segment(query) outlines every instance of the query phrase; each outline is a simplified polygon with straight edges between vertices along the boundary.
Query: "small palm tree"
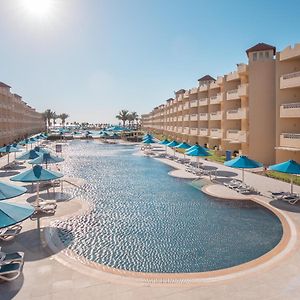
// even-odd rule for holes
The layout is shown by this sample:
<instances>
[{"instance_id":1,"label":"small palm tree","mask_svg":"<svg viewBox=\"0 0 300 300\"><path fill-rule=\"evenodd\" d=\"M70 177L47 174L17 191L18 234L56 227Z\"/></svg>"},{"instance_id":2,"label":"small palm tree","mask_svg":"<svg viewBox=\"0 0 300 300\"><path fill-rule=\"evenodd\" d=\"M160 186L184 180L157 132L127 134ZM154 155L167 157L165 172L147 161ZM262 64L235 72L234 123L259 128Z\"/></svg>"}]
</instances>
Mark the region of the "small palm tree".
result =
<instances>
[{"instance_id":1,"label":"small palm tree","mask_svg":"<svg viewBox=\"0 0 300 300\"><path fill-rule=\"evenodd\" d=\"M52 115L53 125L57 124L56 123L56 119L59 117L54 111Z\"/></svg>"},{"instance_id":2,"label":"small palm tree","mask_svg":"<svg viewBox=\"0 0 300 300\"><path fill-rule=\"evenodd\" d=\"M45 119L47 121L48 129L51 125L51 120L53 117L54 112L49 109L47 109L43 114Z\"/></svg>"},{"instance_id":3,"label":"small palm tree","mask_svg":"<svg viewBox=\"0 0 300 300\"><path fill-rule=\"evenodd\" d=\"M136 125L139 118L139 114L138 116L137 112L131 112L132 120L133 118L133 124L136 120Z\"/></svg>"},{"instance_id":4,"label":"small palm tree","mask_svg":"<svg viewBox=\"0 0 300 300\"><path fill-rule=\"evenodd\" d=\"M129 113L127 117L128 122L129 124L129 128L133 127L132 126L132 124L134 120L134 115L133 117L132 113Z\"/></svg>"},{"instance_id":5,"label":"small palm tree","mask_svg":"<svg viewBox=\"0 0 300 300\"><path fill-rule=\"evenodd\" d=\"M63 113L59 115L60 120L61 119L63 127L65 126L65 123L66 119L70 116L68 115L69 114Z\"/></svg>"},{"instance_id":6,"label":"small palm tree","mask_svg":"<svg viewBox=\"0 0 300 300\"><path fill-rule=\"evenodd\" d=\"M121 110L117 116L116 117L117 119L122 121L123 123L123 127L125 127L125 123L128 119L129 112L127 111L129 110Z\"/></svg>"}]
</instances>

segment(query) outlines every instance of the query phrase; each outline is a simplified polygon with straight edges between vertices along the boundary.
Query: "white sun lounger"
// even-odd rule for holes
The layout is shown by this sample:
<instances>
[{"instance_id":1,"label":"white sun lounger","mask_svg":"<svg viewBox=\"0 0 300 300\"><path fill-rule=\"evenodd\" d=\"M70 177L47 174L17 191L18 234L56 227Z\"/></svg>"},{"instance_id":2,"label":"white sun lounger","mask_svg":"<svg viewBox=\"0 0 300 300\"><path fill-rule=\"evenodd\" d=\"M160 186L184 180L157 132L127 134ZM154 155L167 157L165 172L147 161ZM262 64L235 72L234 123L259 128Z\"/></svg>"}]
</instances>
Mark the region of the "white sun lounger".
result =
<instances>
[{"instance_id":1,"label":"white sun lounger","mask_svg":"<svg viewBox=\"0 0 300 300\"><path fill-rule=\"evenodd\" d=\"M22 226L18 224L11 226L0 229L0 240L10 240L14 238L15 236L19 234L22 228Z\"/></svg>"},{"instance_id":2,"label":"white sun lounger","mask_svg":"<svg viewBox=\"0 0 300 300\"><path fill-rule=\"evenodd\" d=\"M23 263L24 261L24 252L13 252L9 253L1 252L0 250L0 267L1 265L1 264L16 263L16 262Z\"/></svg>"},{"instance_id":3,"label":"white sun lounger","mask_svg":"<svg viewBox=\"0 0 300 300\"><path fill-rule=\"evenodd\" d=\"M11 262L13 263L1 264L0 265L0 279L4 280L5 281L10 281L14 280L19 277L19 276L21 273L23 265L23 262Z\"/></svg>"}]
</instances>

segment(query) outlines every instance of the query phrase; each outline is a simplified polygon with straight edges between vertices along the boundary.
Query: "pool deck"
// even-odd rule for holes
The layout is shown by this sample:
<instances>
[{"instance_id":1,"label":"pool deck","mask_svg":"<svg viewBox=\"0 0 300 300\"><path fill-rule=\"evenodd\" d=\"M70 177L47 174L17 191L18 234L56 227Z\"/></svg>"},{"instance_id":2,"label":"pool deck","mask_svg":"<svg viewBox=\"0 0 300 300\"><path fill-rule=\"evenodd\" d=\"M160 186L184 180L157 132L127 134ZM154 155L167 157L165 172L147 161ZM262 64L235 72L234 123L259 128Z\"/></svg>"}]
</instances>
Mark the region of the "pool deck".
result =
<instances>
[{"instance_id":1,"label":"pool deck","mask_svg":"<svg viewBox=\"0 0 300 300\"><path fill-rule=\"evenodd\" d=\"M68 201L59 201L56 215L49 217L44 217L35 221L27 220L23 223L23 229L21 233L13 242L0 242L3 251L25 251L25 261L23 273L17 280L9 283L0 283L0 300L19 299L23 300L30 299L69 299L73 297L77 299L240 299L299 299L300 289L300 240L299 236L300 228L300 204L292 205L272 200L268 191L289 191L289 184L248 172L245 172L245 181L261 192L254 200L271 207L286 219L289 227L289 235L287 245L273 258L269 258L267 262L252 267L248 270L229 274L223 278L214 280L198 281L139 280L122 274L114 274L85 266L64 256L64 249L57 248L56 252L51 252L47 244L47 231L52 221L70 215L79 213L87 208L80 199L75 198ZM212 185L204 187L204 192L225 199L234 199L241 202L250 196L243 196L219 184L232 178L241 178L241 171L229 168L216 163L199 160L211 169L218 168L217 178L213 178ZM195 178L184 171L184 166L172 161L164 159L158 159L177 169L170 172L170 175L185 178ZM7 171L0 171L0 180L8 182L13 173L24 171L25 169ZM34 193L29 192L9 202L23 203L28 200L32 201ZM300 186L295 186L294 191L300 193ZM83 184L80 180L72 179L74 183ZM54 194L49 193L48 198L53 198Z\"/></svg>"}]
</instances>

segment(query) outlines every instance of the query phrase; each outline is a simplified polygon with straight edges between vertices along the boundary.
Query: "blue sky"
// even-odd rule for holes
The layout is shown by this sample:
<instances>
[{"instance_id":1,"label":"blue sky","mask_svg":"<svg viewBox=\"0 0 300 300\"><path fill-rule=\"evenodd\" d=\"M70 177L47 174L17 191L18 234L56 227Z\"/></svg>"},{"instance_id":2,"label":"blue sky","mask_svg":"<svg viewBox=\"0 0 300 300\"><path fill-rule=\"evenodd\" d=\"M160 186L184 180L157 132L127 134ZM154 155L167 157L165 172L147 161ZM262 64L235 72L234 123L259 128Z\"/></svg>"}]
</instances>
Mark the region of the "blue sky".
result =
<instances>
[{"instance_id":1,"label":"blue sky","mask_svg":"<svg viewBox=\"0 0 300 300\"><path fill-rule=\"evenodd\" d=\"M65 112L71 115L70 120L96 122L116 122L114 117L119 110L125 108L140 114L147 112L173 95L175 89L196 87L198 78L206 74L214 76L222 75L234 70L236 63L247 61L244 50L259 42L269 43L281 50L290 44L300 42L299 30L300 26L300 1L288 1L283 2L269 1L240 1L144 0L52 0L52 6L46 16L31 14L24 7L23 0L0 0L0 55L1 59L0 80L12 86L14 92L23 96L24 100L40 111L50 108L59 113Z\"/></svg>"}]
</instances>

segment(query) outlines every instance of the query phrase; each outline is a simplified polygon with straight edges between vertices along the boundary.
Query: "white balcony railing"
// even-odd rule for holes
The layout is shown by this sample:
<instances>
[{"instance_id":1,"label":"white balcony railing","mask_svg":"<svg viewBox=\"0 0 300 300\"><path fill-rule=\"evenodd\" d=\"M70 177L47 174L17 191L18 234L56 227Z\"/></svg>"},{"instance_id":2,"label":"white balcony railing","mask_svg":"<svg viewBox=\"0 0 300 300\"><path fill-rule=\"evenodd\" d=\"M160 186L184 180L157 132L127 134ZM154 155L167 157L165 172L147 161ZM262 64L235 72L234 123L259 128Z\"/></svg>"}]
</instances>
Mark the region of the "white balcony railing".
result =
<instances>
[{"instance_id":1,"label":"white balcony railing","mask_svg":"<svg viewBox=\"0 0 300 300\"><path fill-rule=\"evenodd\" d=\"M226 77L226 81L238 80L239 79L239 75L237 71L233 71L235 72L229 73Z\"/></svg>"},{"instance_id":2,"label":"white balcony railing","mask_svg":"<svg viewBox=\"0 0 300 300\"><path fill-rule=\"evenodd\" d=\"M238 86L238 96L241 97L247 97L248 95L248 84L246 83L244 84L242 84Z\"/></svg>"},{"instance_id":3,"label":"white balcony railing","mask_svg":"<svg viewBox=\"0 0 300 300\"><path fill-rule=\"evenodd\" d=\"M300 102L296 103L294 103L282 104L280 107L280 117L283 118L299 118L300 116Z\"/></svg>"},{"instance_id":4,"label":"white balcony railing","mask_svg":"<svg viewBox=\"0 0 300 300\"><path fill-rule=\"evenodd\" d=\"M199 106L198 105L198 100L197 99L195 100L191 100L190 102L190 106L191 108Z\"/></svg>"},{"instance_id":5,"label":"white balcony railing","mask_svg":"<svg viewBox=\"0 0 300 300\"><path fill-rule=\"evenodd\" d=\"M218 112L214 112L210 113L210 120L221 120L222 118L222 111L216 111Z\"/></svg>"},{"instance_id":6,"label":"white balcony railing","mask_svg":"<svg viewBox=\"0 0 300 300\"><path fill-rule=\"evenodd\" d=\"M182 111L182 105L181 105L177 107L177 111Z\"/></svg>"},{"instance_id":7,"label":"white balcony railing","mask_svg":"<svg viewBox=\"0 0 300 300\"><path fill-rule=\"evenodd\" d=\"M245 143L247 140L247 135L246 131L245 131L230 129L231 130L227 130L226 137L226 139L233 141L231 142L236 142Z\"/></svg>"},{"instance_id":8,"label":"white balcony railing","mask_svg":"<svg viewBox=\"0 0 300 300\"><path fill-rule=\"evenodd\" d=\"M199 136L203 136L204 138L204 136L208 136L208 128L199 128Z\"/></svg>"},{"instance_id":9,"label":"white balcony railing","mask_svg":"<svg viewBox=\"0 0 300 300\"><path fill-rule=\"evenodd\" d=\"M190 89L190 94L194 94L198 93L198 87L197 87Z\"/></svg>"},{"instance_id":10,"label":"white balcony railing","mask_svg":"<svg viewBox=\"0 0 300 300\"><path fill-rule=\"evenodd\" d=\"M226 99L228 100L232 100L239 99L240 97L238 93L238 89L233 89L235 90L231 90L227 91L226 95Z\"/></svg>"},{"instance_id":11,"label":"white balcony railing","mask_svg":"<svg viewBox=\"0 0 300 300\"><path fill-rule=\"evenodd\" d=\"M296 72L294 72L292 73L286 74L280 77L280 88L282 89L289 88L300 87L300 71Z\"/></svg>"},{"instance_id":12,"label":"white balcony railing","mask_svg":"<svg viewBox=\"0 0 300 300\"><path fill-rule=\"evenodd\" d=\"M181 122L183 119L183 117L182 116L178 116L177 119L177 121Z\"/></svg>"},{"instance_id":13,"label":"white balcony railing","mask_svg":"<svg viewBox=\"0 0 300 300\"><path fill-rule=\"evenodd\" d=\"M207 121L208 119L208 113L200 113L199 116L199 120L203 121Z\"/></svg>"},{"instance_id":14,"label":"white balcony railing","mask_svg":"<svg viewBox=\"0 0 300 300\"><path fill-rule=\"evenodd\" d=\"M191 128L190 131L190 135L198 135L198 128Z\"/></svg>"},{"instance_id":15,"label":"white balcony railing","mask_svg":"<svg viewBox=\"0 0 300 300\"><path fill-rule=\"evenodd\" d=\"M199 86L199 91L202 92L203 91L207 91L208 89L208 85L207 84L203 84Z\"/></svg>"},{"instance_id":16,"label":"white balcony railing","mask_svg":"<svg viewBox=\"0 0 300 300\"><path fill-rule=\"evenodd\" d=\"M198 121L198 114L193 114L191 115L190 116L190 121Z\"/></svg>"},{"instance_id":17,"label":"white balcony railing","mask_svg":"<svg viewBox=\"0 0 300 300\"><path fill-rule=\"evenodd\" d=\"M280 146L282 147L293 148L300 149L300 134L296 133L282 133L280 136Z\"/></svg>"},{"instance_id":18,"label":"white balcony railing","mask_svg":"<svg viewBox=\"0 0 300 300\"><path fill-rule=\"evenodd\" d=\"M245 108L240 108L238 109L228 110L226 114L226 117L228 120L232 120L245 119L247 118L247 112Z\"/></svg>"},{"instance_id":19,"label":"white balcony railing","mask_svg":"<svg viewBox=\"0 0 300 300\"><path fill-rule=\"evenodd\" d=\"M211 128L210 131L210 138L220 139L223 138L223 130L218 128Z\"/></svg>"},{"instance_id":20,"label":"white balcony railing","mask_svg":"<svg viewBox=\"0 0 300 300\"><path fill-rule=\"evenodd\" d=\"M189 115L185 115L183 118L183 121L189 121Z\"/></svg>"},{"instance_id":21,"label":"white balcony railing","mask_svg":"<svg viewBox=\"0 0 300 300\"><path fill-rule=\"evenodd\" d=\"M183 130L184 135L185 134L189 134L189 127L184 127Z\"/></svg>"},{"instance_id":22,"label":"white balcony railing","mask_svg":"<svg viewBox=\"0 0 300 300\"><path fill-rule=\"evenodd\" d=\"M199 106L204 106L208 105L209 99L210 98L200 98L199 101Z\"/></svg>"},{"instance_id":23,"label":"white balcony railing","mask_svg":"<svg viewBox=\"0 0 300 300\"><path fill-rule=\"evenodd\" d=\"M188 110L189 108L189 103L188 102L184 104L183 108L184 110Z\"/></svg>"},{"instance_id":24,"label":"white balcony railing","mask_svg":"<svg viewBox=\"0 0 300 300\"><path fill-rule=\"evenodd\" d=\"M220 104L223 99L223 93L218 93L217 95L213 96L210 97L210 104Z\"/></svg>"}]
</instances>

